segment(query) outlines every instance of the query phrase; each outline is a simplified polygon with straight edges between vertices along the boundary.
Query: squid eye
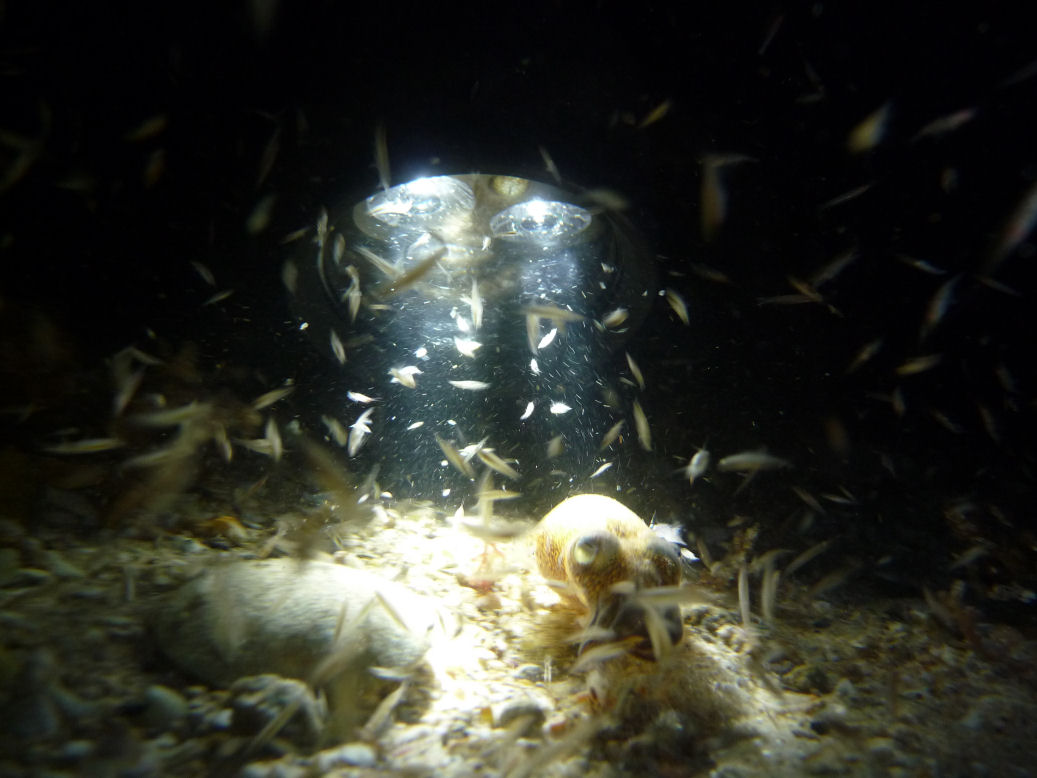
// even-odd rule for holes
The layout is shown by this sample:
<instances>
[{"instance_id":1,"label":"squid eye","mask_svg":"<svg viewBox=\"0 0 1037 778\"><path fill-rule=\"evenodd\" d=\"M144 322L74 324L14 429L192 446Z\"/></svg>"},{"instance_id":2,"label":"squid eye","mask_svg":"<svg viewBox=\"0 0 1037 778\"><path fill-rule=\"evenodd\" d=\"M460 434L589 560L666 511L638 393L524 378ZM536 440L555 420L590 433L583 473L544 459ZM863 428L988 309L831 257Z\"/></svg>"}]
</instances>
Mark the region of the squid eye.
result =
<instances>
[{"instance_id":1,"label":"squid eye","mask_svg":"<svg viewBox=\"0 0 1037 778\"><path fill-rule=\"evenodd\" d=\"M573 560L579 564L584 565L590 564L598 554L599 546L595 538L580 538L573 547Z\"/></svg>"}]
</instances>

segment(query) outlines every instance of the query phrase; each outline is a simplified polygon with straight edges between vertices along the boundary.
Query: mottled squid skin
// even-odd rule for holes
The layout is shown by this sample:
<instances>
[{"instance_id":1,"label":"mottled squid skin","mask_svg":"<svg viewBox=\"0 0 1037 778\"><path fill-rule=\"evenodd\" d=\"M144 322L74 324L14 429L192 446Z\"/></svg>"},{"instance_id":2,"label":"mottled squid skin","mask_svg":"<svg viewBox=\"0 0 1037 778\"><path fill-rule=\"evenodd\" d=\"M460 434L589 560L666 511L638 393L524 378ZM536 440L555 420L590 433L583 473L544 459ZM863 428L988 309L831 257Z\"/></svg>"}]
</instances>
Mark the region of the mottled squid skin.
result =
<instances>
[{"instance_id":1,"label":"mottled squid skin","mask_svg":"<svg viewBox=\"0 0 1037 778\"><path fill-rule=\"evenodd\" d=\"M679 585L681 573L679 558L672 544L657 536L638 515L616 500L602 495L584 494L568 498L554 508L543 518L534 531L536 561L540 572L545 578L566 583L572 594L590 612L593 624L614 630L619 637L645 633L643 612L630 601L629 596L612 592L612 586L623 581L632 581L637 589ZM661 610L672 642L678 642L682 633L682 623L679 607L672 606Z\"/></svg>"}]
</instances>

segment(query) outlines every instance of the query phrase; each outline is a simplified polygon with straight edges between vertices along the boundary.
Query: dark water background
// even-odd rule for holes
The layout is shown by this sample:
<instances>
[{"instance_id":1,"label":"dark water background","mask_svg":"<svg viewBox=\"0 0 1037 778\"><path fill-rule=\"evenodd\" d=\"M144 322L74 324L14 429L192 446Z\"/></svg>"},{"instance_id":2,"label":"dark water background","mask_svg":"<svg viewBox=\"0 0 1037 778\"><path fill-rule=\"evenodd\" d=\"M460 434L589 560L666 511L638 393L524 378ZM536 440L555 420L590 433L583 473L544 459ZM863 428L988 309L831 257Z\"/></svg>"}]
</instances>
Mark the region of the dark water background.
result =
<instances>
[{"instance_id":1,"label":"dark water background","mask_svg":"<svg viewBox=\"0 0 1037 778\"><path fill-rule=\"evenodd\" d=\"M624 7L564 3L487 5L481 14L395 3L359 12L341 2L282 3L266 30L248 3L8 3L0 16L0 128L46 142L29 173L0 196L0 294L47 312L62 325L83 365L100 360L152 330L172 340L197 342L205 360L250 366L274 385L289 376L308 389L292 399L312 421L339 390L332 365L297 330L280 279L280 237L311 222L320 205L357 200L375 190L372 131L379 119L387 126L394 181L429 171L500 171L544 177L537 145L547 147L567 180L621 191L634 205L628 214L660 256L660 279L681 291L692 310L692 327L681 328L661 303L636 340L651 389L658 458L647 463L631 445L617 462L638 509L718 534L733 515L752 514L775 544L839 538L843 563L883 586L945 585L953 556L982 541L994 548L970 573L976 598L996 586L1033 587L1037 541L1032 510L1034 361L1033 235L1000 266L995 277L1022 296L996 292L974 280L1005 223L1037 178L1034 132L1037 48L1021 4L903 9L892 4L696 4L680 13L661 3ZM736 497L737 477L721 475L691 491L681 479L658 480L660 462L673 467L706 441L717 455L765 445L798 464L794 477L766 478ZM737 152L756 159L726 171L730 216L716 242L703 241L699 228L701 155ZM792 293L785 277L808 277L837 254L855 248L861 256L823 291L842 317L817 306L758 306L757 297ZM886 139L870 153L850 155L844 143L852 127L889 100L893 110ZM831 509L799 536L793 528L803 505L789 483L820 495L846 487L860 503ZM963 273L951 311L921 348L917 331L938 285ZM964 108L977 108L976 118L952 134L911 141L928 121ZM210 293L188 261L204 262L235 295L222 305L198 307ZM243 227L255 204L269 192L278 195L268 229L252 237ZM894 368L912 355L943 353L938 369L898 380ZM129 144L124 134L157 113L168 116L168 127L153 139ZM871 363L849 377L843 371L863 344L881 337L885 347ZM266 181L256 186L261 154L279 126L279 153ZM824 430L830 418L840 419L851 441L847 451L832 451ZM638 130L623 115L641 118L667 98L673 107L660 123ZM900 384L909 409L902 419L870 394L888 394ZM164 149L164 173L152 187L141 180L149 155ZM690 263L704 263L729 275L732 285L713 284L694 275ZM927 275L896 260L902 254L946 268L946 276ZM949 505L971 505L966 530L948 520ZM871 189L852 201L822 209L823 204L866 183ZM997 440L984 428L978 402L998 420ZM87 193L57 185L72 178L91 181ZM999 365L1015 379L1014 392L996 378ZM946 430L931 413L951 418L961 431Z\"/></svg>"}]
</instances>

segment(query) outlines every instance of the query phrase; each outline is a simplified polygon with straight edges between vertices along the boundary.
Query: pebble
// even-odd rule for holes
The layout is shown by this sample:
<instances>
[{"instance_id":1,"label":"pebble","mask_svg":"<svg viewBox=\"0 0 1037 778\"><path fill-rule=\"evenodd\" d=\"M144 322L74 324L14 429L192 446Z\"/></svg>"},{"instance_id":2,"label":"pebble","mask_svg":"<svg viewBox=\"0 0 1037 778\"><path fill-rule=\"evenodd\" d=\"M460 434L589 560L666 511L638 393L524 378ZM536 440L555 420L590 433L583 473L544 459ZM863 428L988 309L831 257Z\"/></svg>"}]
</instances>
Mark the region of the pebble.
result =
<instances>
[{"instance_id":1,"label":"pebble","mask_svg":"<svg viewBox=\"0 0 1037 778\"><path fill-rule=\"evenodd\" d=\"M804 775L831 776L848 775L852 773L852 769L848 762L855 761L855 755L847 753L843 750L826 749L817 755L812 755L808 764L804 766Z\"/></svg>"},{"instance_id":2,"label":"pebble","mask_svg":"<svg viewBox=\"0 0 1037 778\"><path fill-rule=\"evenodd\" d=\"M96 744L90 740L81 739L69 741L58 747L54 754L55 758L64 761L80 761L94 754L97 748Z\"/></svg>"},{"instance_id":3,"label":"pebble","mask_svg":"<svg viewBox=\"0 0 1037 778\"><path fill-rule=\"evenodd\" d=\"M832 691L832 682L820 666L811 664L801 664L790 669L782 678L783 683L789 688L800 693L827 694Z\"/></svg>"},{"instance_id":4,"label":"pebble","mask_svg":"<svg viewBox=\"0 0 1037 778\"><path fill-rule=\"evenodd\" d=\"M872 737L867 742L868 751L871 757L885 765L892 764L897 753L893 739L888 737Z\"/></svg>"},{"instance_id":5,"label":"pebble","mask_svg":"<svg viewBox=\"0 0 1037 778\"><path fill-rule=\"evenodd\" d=\"M832 689L832 685L830 680L824 670L819 666L813 666L809 668L807 675L807 680L812 689L822 694L828 694Z\"/></svg>"},{"instance_id":6,"label":"pebble","mask_svg":"<svg viewBox=\"0 0 1037 778\"><path fill-rule=\"evenodd\" d=\"M542 681L544 676L543 667L537 664L524 664L516 668L512 675L517 679L535 682Z\"/></svg>"},{"instance_id":7,"label":"pebble","mask_svg":"<svg viewBox=\"0 0 1037 778\"><path fill-rule=\"evenodd\" d=\"M193 538L178 535L172 537L170 541L172 548L178 552L184 554L195 554L206 553L209 549L203 544Z\"/></svg>"},{"instance_id":8,"label":"pebble","mask_svg":"<svg viewBox=\"0 0 1037 778\"><path fill-rule=\"evenodd\" d=\"M830 704L814 716L810 723L811 728L819 734L824 735L830 733L833 729L842 730L850 726L849 721L849 712L842 704Z\"/></svg>"},{"instance_id":9,"label":"pebble","mask_svg":"<svg viewBox=\"0 0 1037 778\"><path fill-rule=\"evenodd\" d=\"M490 593L477 597L474 602L475 606L480 610L487 611L498 611L502 606L500 596L493 592Z\"/></svg>"},{"instance_id":10,"label":"pebble","mask_svg":"<svg viewBox=\"0 0 1037 778\"><path fill-rule=\"evenodd\" d=\"M846 678L842 678L836 685L834 691L835 695L845 701L851 701L856 694L856 689L852 681Z\"/></svg>"},{"instance_id":11,"label":"pebble","mask_svg":"<svg viewBox=\"0 0 1037 778\"><path fill-rule=\"evenodd\" d=\"M204 722L205 728L215 731L221 731L229 729L233 721L233 711L229 708L222 708L205 713Z\"/></svg>"},{"instance_id":12,"label":"pebble","mask_svg":"<svg viewBox=\"0 0 1037 778\"><path fill-rule=\"evenodd\" d=\"M303 765L286 764L282 762L253 762L241 770L238 774L241 778L306 778L312 774L311 768Z\"/></svg>"},{"instance_id":13,"label":"pebble","mask_svg":"<svg viewBox=\"0 0 1037 778\"><path fill-rule=\"evenodd\" d=\"M157 729L163 729L172 728L184 718L188 711L188 704L184 697L173 689L162 685L151 685L145 692L145 708L144 715L149 725Z\"/></svg>"},{"instance_id":14,"label":"pebble","mask_svg":"<svg viewBox=\"0 0 1037 778\"><path fill-rule=\"evenodd\" d=\"M522 727L521 737L533 730L539 730L546 718L546 713L550 705L530 697L521 696L509 699L491 706L492 723L494 728L506 728L514 722L521 718L527 718L526 722Z\"/></svg>"},{"instance_id":15,"label":"pebble","mask_svg":"<svg viewBox=\"0 0 1037 778\"><path fill-rule=\"evenodd\" d=\"M323 751L316 755L312 761L314 766L322 773L344 766L350 766L372 768L377 765L377 755L373 747L366 743L359 742L345 744L341 746Z\"/></svg>"},{"instance_id":16,"label":"pebble","mask_svg":"<svg viewBox=\"0 0 1037 778\"><path fill-rule=\"evenodd\" d=\"M716 768L709 773L709 778L750 778L752 772L738 765L723 765Z\"/></svg>"},{"instance_id":17,"label":"pebble","mask_svg":"<svg viewBox=\"0 0 1037 778\"><path fill-rule=\"evenodd\" d=\"M99 620L101 624L105 627L108 634L114 637L123 638L137 638L142 636L144 631L143 625L133 618L113 614L106 616Z\"/></svg>"}]
</instances>

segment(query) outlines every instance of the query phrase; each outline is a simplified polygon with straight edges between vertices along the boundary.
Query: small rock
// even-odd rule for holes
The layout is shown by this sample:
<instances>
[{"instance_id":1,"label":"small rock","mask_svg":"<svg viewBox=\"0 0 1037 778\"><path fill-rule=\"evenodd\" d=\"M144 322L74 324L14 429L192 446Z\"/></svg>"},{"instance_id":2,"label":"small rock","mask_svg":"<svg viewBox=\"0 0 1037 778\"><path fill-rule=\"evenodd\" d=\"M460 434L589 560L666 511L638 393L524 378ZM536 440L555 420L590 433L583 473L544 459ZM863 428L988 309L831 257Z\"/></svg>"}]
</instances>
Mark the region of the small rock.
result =
<instances>
[{"instance_id":1,"label":"small rock","mask_svg":"<svg viewBox=\"0 0 1037 778\"><path fill-rule=\"evenodd\" d=\"M229 708L222 708L209 711L204 715L204 722L205 728L215 731L222 731L230 729L233 719L233 711Z\"/></svg>"},{"instance_id":2,"label":"small rock","mask_svg":"<svg viewBox=\"0 0 1037 778\"><path fill-rule=\"evenodd\" d=\"M174 550L183 554L198 554L207 552L209 549L203 544L193 538L178 535L172 537L170 542Z\"/></svg>"},{"instance_id":3,"label":"small rock","mask_svg":"<svg viewBox=\"0 0 1037 778\"><path fill-rule=\"evenodd\" d=\"M867 741L868 751L872 758L881 764L888 765L893 764L897 756L897 751L893 739L886 737L874 737Z\"/></svg>"},{"instance_id":4,"label":"small rock","mask_svg":"<svg viewBox=\"0 0 1037 778\"><path fill-rule=\"evenodd\" d=\"M842 704L829 704L814 717L810 723L811 729L822 735L827 734L833 730L840 731L846 731L849 727L849 711Z\"/></svg>"},{"instance_id":5,"label":"small rock","mask_svg":"<svg viewBox=\"0 0 1037 778\"><path fill-rule=\"evenodd\" d=\"M149 725L158 729L166 729L174 727L188 713L188 703L178 692L168 687L160 685L152 685L145 691L145 709L144 714Z\"/></svg>"},{"instance_id":6,"label":"small rock","mask_svg":"<svg viewBox=\"0 0 1037 778\"><path fill-rule=\"evenodd\" d=\"M312 770L308 767L301 765L287 764L281 761L274 762L253 762L242 769L238 775L242 778L306 778L312 774Z\"/></svg>"},{"instance_id":7,"label":"small rock","mask_svg":"<svg viewBox=\"0 0 1037 778\"><path fill-rule=\"evenodd\" d=\"M314 764L321 773L330 771L338 767L349 766L373 768L377 763L377 755L373 747L366 743L360 742L354 742L320 752L313 760Z\"/></svg>"},{"instance_id":8,"label":"small rock","mask_svg":"<svg viewBox=\"0 0 1037 778\"><path fill-rule=\"evenodd\" d=\"M522 664L514 671L513 676L517 679L535 682L542 681L544 676L543 666L535 664Z\"/></svg>"},{"instance_id":9,"label":"small rock","mask_svg":"<svg viewBox=\"0 0 1037 778\"><path fill-rule=\"evenodd\" d=\"M142 636L144 630L142 624L133 618L113 614L104 617L99 620L102 625L107 628L106 630L109 635L120 638L137 638Z\"/></svg>"},{"instance_id":10,"label":"small rock","mask_svg":"<svg viewBox=\"0 0 1037 778\"><path fill-rule=\"evenodd\" d=\"M779 646L767 654L763 660L764 666L769 670L779 675L784 675L800 663L800 662L793 658L784 647Z\"/></svg>"},{"instance_id":11,"label":"small rock","mask_svg":"<svg viewBox=\"0 0 1037 778\"><path fill-rule=\"evenodd\" d=\"M520 725L521 730L520 737L534 730L539 730L545 721L548 705L531 697L516 697L491 706L492 725L496 728L506 728L522 719L526 721Z\"/></svg>"},{"instance_id":12,"label":"small rock","mask_svg":"<svg viewBox=\"0 0 1037 778\"><path fill-rule=\"evenodd\" d=\"M848 762L855 761L853 754L849 754L843 749L834 749L828 748L811 755L808 762L804 767L804 774L822 776L835 776L852 774L852 769Z\"/></svg>"},{"instance_id":13,"label":"small rock","mask_svg":"<svg viewBox=\"0 0 1037 778\"><path fill-rule=\"evenodd\" d=\"M54 754L55 758L59 760L69 762L80 761L93 755L98 747L93 741L81 739L79 740L72 740L65 743L58 747Z\"/></svg>"},{"instance_id":14,"label":"small rock","mask_svg":"<svg viewBox=\"0 0 1037 778\"><path fill-rule=\"evenodd\" d=\"M494 592L490 592L476 598L474 602L475 606L480 610L485 611L496 611L500 609L502 605L500 597Z\"/></svg>"},{"instance_id":15,"label":"small rock","mask_svg":"<svg viewBox=\"0 0 1037 778\"><path fill-rule=\"evenodd\" d=\"M821 667L814 666L809 669L807 676L807 681L813 689L822 694L828 694L832 689L832 685L830 679Z\"/></svg>"},{"instance_id":16,"label":"small rock","mask_svg":"<svg viewBox=\"0 0 1037 778\"><path fill-rule=\"evenodd\" d=\"M802 664L794 667L781 677L786 687L798 692L823 695L829 693L832 689L832 683L821 667L810 664Z\"/></svg>"},{"instance_id":17,"label":"small rock","mask_svg":"<svg viewBox=\"0 0 1037 778\"><path fill-rule=\"evenodd\" d=\"M750 778L752 772L738 765L733 765L732 764L719 766L709 773L709 778Z\"/></svg>"},{"instance_id":18,"label":"small rock","mask_svg":"<svg viewBox=\"0 0 1037 778\"><path fill-rule=\"evenodd\" d=\"M852 681L846 678L842 678L836 685L834 692L839 698L845 701L851 700L856 694L856 689Z\"/></svg>"}]
</instances>

